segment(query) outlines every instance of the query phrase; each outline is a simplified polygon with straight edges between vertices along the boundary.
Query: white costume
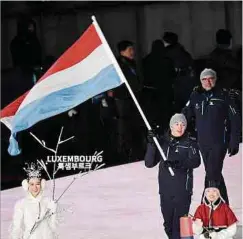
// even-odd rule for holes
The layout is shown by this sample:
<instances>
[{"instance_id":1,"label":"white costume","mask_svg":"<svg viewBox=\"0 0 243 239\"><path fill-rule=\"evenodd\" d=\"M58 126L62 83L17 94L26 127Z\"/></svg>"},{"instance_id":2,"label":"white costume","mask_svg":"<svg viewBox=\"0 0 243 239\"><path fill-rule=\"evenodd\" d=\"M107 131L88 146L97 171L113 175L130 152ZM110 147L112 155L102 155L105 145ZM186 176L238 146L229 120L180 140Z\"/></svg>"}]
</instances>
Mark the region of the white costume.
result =
<instances>
[{"instance_id":1,"label":"white costume","mask_svg":"<svg viewBox=\"0 0 243 239\"><path fill-rule=\"evenodd\" d=\"M20 200L15 204L14 213L11 231L11 239L52 239L56 238L55 232L57 224L56 207L56 203L47 198L43 196L43 187L42 190L37 197L33 197L31 193L27 192L26 197ZM30 234L31 231L35 223L40 225ZM46 213L49 208L48 216L49 215L47 219L42 220Z\"/></svg>"},{"instance_id":2,"label":"white costume","mask_svg":"<svg viewBox=\"0 0 243 239\"><path fill-rule=\"evenodd\" d=\"M237 226L235 222L234 224L233 224L227 228L219 232L214 232L210 233L211 238L214 239L233 239L233 236L235 236L237 230ZM203 232L203 228L199 226L194 223L193 224L193 231L195 235L200 235L199 238L200 239L206 239L203 234L200 234Z\"/></svg>"}]
</instances>

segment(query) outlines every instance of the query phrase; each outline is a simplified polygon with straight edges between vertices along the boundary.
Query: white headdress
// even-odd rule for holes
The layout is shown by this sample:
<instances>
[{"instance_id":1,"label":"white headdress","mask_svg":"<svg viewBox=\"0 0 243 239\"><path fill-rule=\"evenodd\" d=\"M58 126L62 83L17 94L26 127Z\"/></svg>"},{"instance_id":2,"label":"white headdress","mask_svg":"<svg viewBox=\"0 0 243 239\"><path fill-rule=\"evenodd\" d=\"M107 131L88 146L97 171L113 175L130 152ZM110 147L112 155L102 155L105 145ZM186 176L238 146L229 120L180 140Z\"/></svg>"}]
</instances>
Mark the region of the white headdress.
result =
<instances>
[{"instance_id":1,"label":"white headdress","mask_svg":"<svg viewBox=\"0 0 243 239\"><path fill-rule=\"evenodd\" d=\"M41 178L41 173L42 167L32 162L31 164L26 163L27 167L28 166L27 168L23 168L27 174L27 179L33 178L33 177L37 178Z\"/></svg>"},{"instance_id":2,"label":"white headdress","mask_svg":"<svg viewBox=\"0 0 243 239\"><path fill-rule=\"evenodd\" d=\"M45 187L45 184L46 180L41 178L41 173L42 167L32 162L31 164L26 163L27 167L28 168L23 168L24 170L27 174L27 179L24 179L22 182L22 186L25 191L28 191L28 186L29 188L28 181L31 178L38 178L42 180L41 181L41 185L42 191Z\"/></svg>"}]
</instances>

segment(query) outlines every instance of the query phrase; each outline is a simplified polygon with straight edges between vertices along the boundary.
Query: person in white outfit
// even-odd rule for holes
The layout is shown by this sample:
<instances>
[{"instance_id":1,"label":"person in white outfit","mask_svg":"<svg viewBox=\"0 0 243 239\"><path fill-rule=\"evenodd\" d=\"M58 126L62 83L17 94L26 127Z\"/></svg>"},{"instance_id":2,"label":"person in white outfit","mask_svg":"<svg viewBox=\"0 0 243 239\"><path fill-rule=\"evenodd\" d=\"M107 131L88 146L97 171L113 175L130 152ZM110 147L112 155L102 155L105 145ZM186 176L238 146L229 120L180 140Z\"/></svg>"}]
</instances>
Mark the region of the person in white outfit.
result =
<instances>
[{"instance_id":1,"label":"person in white outfit","mask_svg":"<svg viewBox=\"0 0 243 239\"><path fill-rule=\"evenodd\" d=\"M45 179L41 179L40 168L37 169L33 163L26 171L28 175L28 178L22 181L22 186L27 193L26 197L18 201L15 205L12 224L11 229L11 239L52 239L57 238L56 232L57 222L57 203L43 196L45 185Z\"/></svg>"}]
</instances>

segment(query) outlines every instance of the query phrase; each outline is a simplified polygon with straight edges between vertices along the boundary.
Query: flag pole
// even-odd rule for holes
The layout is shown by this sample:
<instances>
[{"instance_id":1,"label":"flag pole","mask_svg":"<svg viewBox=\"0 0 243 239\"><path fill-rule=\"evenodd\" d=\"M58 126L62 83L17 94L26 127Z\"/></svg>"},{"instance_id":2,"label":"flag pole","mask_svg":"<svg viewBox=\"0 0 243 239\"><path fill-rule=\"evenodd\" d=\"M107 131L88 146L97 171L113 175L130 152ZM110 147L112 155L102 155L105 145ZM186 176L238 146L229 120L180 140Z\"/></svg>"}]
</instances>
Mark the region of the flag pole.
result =
<instances>
[{"instance_id":1,"label":"flag pole","mask_svg":"<svg viewBox=\"0 0 243 239\"><path fill-rule=\"evenodd\" d=\"M95 16L92 16L93 23L99 36L100 37L102 42L104 45L106 51L115 67L116 70L120 78L125 84L135 104L139 111L140 115L141 115L148 130L150 130L152 129L140 106L132 90L123 73L115 57L112 52L106 39L102 31L99 26L98 22L96 20ZM156 137L153 137L153 139L164 161L168 160L167 159ZM169 169L171 175L174 176L174 173L171 167L167 168Z\"/></svg>"}]
</instances>

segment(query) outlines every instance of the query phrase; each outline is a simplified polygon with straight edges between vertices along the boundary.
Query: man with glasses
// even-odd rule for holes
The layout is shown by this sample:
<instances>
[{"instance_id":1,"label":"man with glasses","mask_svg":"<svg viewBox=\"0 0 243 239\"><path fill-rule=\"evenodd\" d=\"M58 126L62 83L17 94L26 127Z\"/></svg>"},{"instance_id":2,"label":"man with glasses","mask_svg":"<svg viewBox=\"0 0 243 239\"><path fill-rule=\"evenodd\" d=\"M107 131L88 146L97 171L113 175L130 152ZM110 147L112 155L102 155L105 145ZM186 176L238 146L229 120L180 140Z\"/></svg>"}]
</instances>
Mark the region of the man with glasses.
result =
<instances>
[{"instance_id":1,"label":"man with glasses","mask_svg":"<svg viewBox=\"0 0 243 239\"><path fill-rule=\"evenodd\" d=\"M217 86L216 85L217 76L214 70L205 68L200 75L201 86L195 87L188 102L182 112L186 117L189 123L194 118L196 127L198 144L203 158L206 173L205 182L209 180L217 181L221 193L227 204L229 204L227 193L227 191L222 173L223 163L227 150L230 157L238 153L239 149L240 135L241 124L239 114L233 99L230 96L228 91Z\"/></svg>"}]
</instances>

